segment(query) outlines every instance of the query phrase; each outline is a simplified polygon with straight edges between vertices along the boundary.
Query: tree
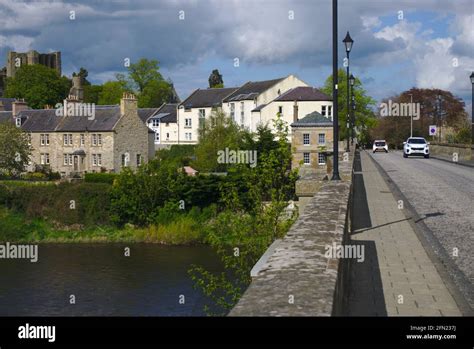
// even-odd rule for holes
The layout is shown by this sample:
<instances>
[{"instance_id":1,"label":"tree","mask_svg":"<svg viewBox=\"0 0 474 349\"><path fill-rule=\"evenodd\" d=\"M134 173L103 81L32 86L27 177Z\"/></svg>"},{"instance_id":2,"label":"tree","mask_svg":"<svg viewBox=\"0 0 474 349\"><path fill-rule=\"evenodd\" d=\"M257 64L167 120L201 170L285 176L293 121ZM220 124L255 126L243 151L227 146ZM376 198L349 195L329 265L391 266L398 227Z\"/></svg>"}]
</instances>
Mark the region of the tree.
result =
<instances>
[{"instance_id":1,"label":"tree","mask_svg":"<svg viewBox=\"0 0 474 349\"><path fill-rule=\"evenodd\" d=\"M16 176L25 170L26 165L28 164L32 149L29 143L28 135L19 128L10 122L0 123L0 173L4 173L10 176Z\"/></svg>"},{"instance_id":2,"label":"tree","mask_svg":"<svg viewBox=\"0 0 474 349\"><path fill-rule=\"evenodd\" d=\"M376 102L372 97L368 96L366 91L363 87L360 79L356 78L353 88L354 90L355 104L356 108L354 112L355 123L356 129L360 132L357 136L360 142L364 142L368 137L369 131L376 123L375 115L372 109L376 104ZM345 69L338 69L338 104L339 136L340 140L345 139L349 136L349 131L347 128L347 75ZM322 91L332 97L332 74L326 80Z\"/></svg>"},{"instance_id":3,"label":"tree","mask_svg":"<svg viewBox=\"0 0 474 349\"><path fill-rule=\"evenodd\" d=\"M455 132L460 132L468 123L468 116L465 110L465 103L459 98L453 95L451 92L438 89L426 89L412 88L404 92L387 98L381 101L387 104L390 100L393 106L394 103L415 103L420 106L420 114L418 119L413 121L413 135L428 138L429 136L429 125L447 126L453 128ZM401 147L403 142L410 136L410 116L382 115L379 110L377 121L377 125L370 131L371 139L384 139L393 146L397 147Z\"/></svg>"},{"instance_id":4,"label":"tree","mask_svg":"<svg viewBox=\"0 0 474 349\"><path fill-rule=\"evenodd\" d=\"M25 99L30 107L35 109L44 108L45 104L53 106L59 102L62 102L67 95L71 86L70 80L65 77L60 77L56 70L38 64L33 65L24 65L17 70L14 78L7 78L7 87L5 91L5 97L16 98L21 98Z\"/></svg>"},{"instance_id":5,"label":"tree","mask_svg":"<svg viewBox=\"0 0 474 349\"><path fill-rule=\"evenodd\" d=\"M220 109L212 112L210 116L199 129L199 143L196 148L196 159L191 165L202 172L225 172L227 168L227 164L218 164L218 151L225 150L226 147L233 150L242 149L242 143L244 131L223 112Z\"/></svg>"},{"instance_id":6,"label":"tree","mask_svg":"<svg viewBox=\"0 0 474 349\"><path fill-rule=\"evenodd\" d=\"M87 103L92 103L99 104L99 100L100 94L103 90L103 85L85 85L84 88L84 102Z\"/></svg>"},{"instance_id":7,"label":"tree","mask_svg":"<svg viewBox=\"0 0 474 349\"><path fill-rule=\"evenodd\" d=\"M189 271L191 277L199 289L215 303L212 308L206 307L205 311L209 314L225 315L228 311L234 307L251 281L250 271L255 264L274 240L283 236L296 219L296 212L288 219L283 218L283 213L294 193L297 172L291 169L291 148L287 142L288 128L278 115L275 124L276 134L273 140L277 146L266 153L259 155L258 166L252 168L244 164L232 165L231 172L240 174L239 181L229 182L227 186L221 189L226 207L217 217L207 224L207 239L210 245L214 248L224 264L226 271L217 275L201 266L193 265ZM243 202L238 192L243 182L247 187L246 198L249 204Z\"/></svg>"},{"instance_id":8,"label":"tree","mask_svg":"<svg viewBox=\"0 0 474 349\"><path fill-rule=\"evenodd\" d=\"M209 78L209 87L212 88L220 88L224 87L223 79L221 74L220 74L218 69L214 69L210 75Z\"/></svg>"},{"instance_id":9,"label":"tree","mask_svg":"<svg viewBox=\"0 0 474 349\"><path fill-rule=\"evenodd\" d=\"M108 105L119 104L124 92L127 92L127 88L122 81L108 81L102 86L102 90L99 94L98 104L103 105Z\"/></svg>"},{"instance_id":10,"label":"tree","mask_svg":"<svg viewBox=\"0 0 474 349\"><path fill-rule=\"evenodd\" d=\"M151 80L145 87L138 97L138 108L149 108L158 107L167 102L172 98L172 94L171 87L168 82L163 80L159 81L155 80Z\"/></svg>"},{"instance_id":11,"label":"tree","mask_svg":"<svg viewBox=\"0 0 474 349\"><path fill-rule=\"evenodd\" d=\"M142 93L147 85L152 81L157 82L164 80L159 70L158 61L156 60L149 60L145 58L141 58L137 63L129 64L128 71L129 77L137 87L139 93Z\"/></svg>"}]
</instances>

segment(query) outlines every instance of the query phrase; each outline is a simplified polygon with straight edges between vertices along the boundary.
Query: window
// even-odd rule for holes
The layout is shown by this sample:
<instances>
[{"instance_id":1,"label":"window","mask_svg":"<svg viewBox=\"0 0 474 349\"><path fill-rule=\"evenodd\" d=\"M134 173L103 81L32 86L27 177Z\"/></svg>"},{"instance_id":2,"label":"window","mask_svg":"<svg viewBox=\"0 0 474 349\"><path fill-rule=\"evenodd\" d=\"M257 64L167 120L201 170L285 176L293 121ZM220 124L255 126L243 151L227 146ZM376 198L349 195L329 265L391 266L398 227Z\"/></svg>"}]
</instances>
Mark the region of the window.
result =
<instances>
[{"instance_id":1,"label":"window","mask_svg":"<svg viewBox=\"0 0 474 349\"><path fill-rule=\"evenodd\" d=\"M160 140L160 133L159 132L155 132L155 141L159 142Z\"/></svg>"},{"instance_id":2,"label":"window","mask_svg":"<svg viewBox=\"0 0 474 349\"><path fill-rule=\"evenodd\" d=\"M310 134L306 133L304 133L303 136L303 145L310 145Z\"/></svg>"},{"instance_id":3,"label":"window","mask_svg":"<svg viewBox=\"0 0 474 349\"><path fill-rule=\"evenodd\" d=\"M240 120L241 126L244 126L244 120L245 122L244 115L244 102L241 102L240 105L241 111L241 115L240 119L242 120Z\"/></svg>"},{"instance_id":4,"label":"window","mask_svg":"<svg viewBox=\"0 0 474 349\"><path fill-rule=\"evenodd\" d=\"M121 161L122 167L125 167L129 165L129 154L127 153L123 153L121 157Z\"/></svg>"},{"instance_id":5,"label":"window","mask_svg":"<svg viewBox=\"0 0 474 349\"><path fill-rule=\"evenodd\" d=\"M305 165L309 165L310 163L310 153L303 153L303 157L304 163Z\"/></svg>"},{"instance_id":6,"label":"window","mask_svg":"<svg viewBox=\"0 0 474 349\"><path fill-rule=\"evenodd\" d=\"M49 141L49 134L40 134L40 142L41 146L48 146L50 144Z\"/></svg>"},{"instance_id":7,"label":"window","mask_svg":"<svg viewBox=\"0 0 474 349\"><path fill-rule=\"evenodd\" d=\"M190 118L185 118L185 127L187 128L191 128L192 126L192 119Z\"/></svg>"},{"instance_id":8,"label":"window","mask_svg":"<svg viewBox=\"0 0 474 349\"><path fill-rule=\"evenodd\" d=\"M102 139L101 134L92 134L92 146L102 146Z\"/></svg>"},{"instance_id":9,"label":"window","mask_svg":"<svg viewBox=\"0 0 474 349\"><path fill-rule=\"evenodd\" d=\"M230 115L231 119L235 121L235 103L230 103Z\"/></svg>"},{"instance_id":10,"label":"window","mask_svg":"<svg viewBox=\"0 0 474 349\"><path fill-rule=\"evenodd\" d=\"M283 114L283 106L278 106L278 113L282 118Z\"/></svg>"},{"instance_id":11,"label":"window","mask_svg":"<svg viewBox=\"0 0 474 349\"><path fill-rule=\"evenodd\" d=\"M325 133L319 133L318 136L318 144L325 144Z\"/></svg>"},{"instance_id":12,"label":"window","mask_svg":"<svg viewBox=\"0 0 474 349\"><path fill-rule=\"evenodd\" d=\"M199 127L202 128L205 126L205 109L199 109Z\"/></svg>"},{"instance_id":13,"label":"window","mask_svg":"<svg viewBox=\"0 0 474 349\"><path fill-rule=\"evenodd\" d=\"M191 141L192 139L192 134L190 133L185 133L185 139Z\"/></svg>"},{"instance_id":14,"label":"window","mask_svg":"<svg viewBox=\"0 0 474 349\"><path fill-rule=\"evenodd\" d=\"M72 146L73 144L72 134L63 134L63 142L64 146Z\"/></svg>"},{"instance_id":15,"label":"window","mask_svg":"<svg viewBox=\"0 0 474 349\"><path fill-rule=\"evenodd\" d=\"M102 166L101 155L102 154L92 154L92 165L98 167ZM124 166L123 164L122 166ZM123 155L122 156L123 158Z\"/></svg>"},{"instance_id":16,"label":"window","mask_svg":"<svg viewBox=\"0 0 474 349\"><path fill-rule=\"evenodd\" d=\"M41 165L48 165L50 164L49 153L41 153L40 156L40 161Z\"/></svg>"},{"instance_id":17,"label":"window","mask_svg":"<svg viewBox=\"0 0 474 349\"><path fill-rule=\"evenodd\" d=\"M166 133L166 140L168 141L170 138L169 133Z\"/></svg>"},{"instance_id":18,"label":"window","mask_svg":"<svg viewBox=\"0 0 474 349\"><path fill-rule=\"evenodd\" d=\"M169 127L169 123L166 123L166 127Z\"/></svg>"},{"instance_id":19,"label":"window","mask_svg":"<svg viewBox=\"0 0 474 349\"><path fill-rule=\"evenodd\" d=\"M328 117L332 118L332 106L328 106Z\"/></svg>"},{"instance_id":20,"label":"window","mask_svg":"<svg viewBox=\"0 0 474 349\"><path fill-rule=\"evenodd\" d=\"M327 112L326 111L326 106L324 105L323 104L321 114L324 116L326 116Z\"/></svg>"},{"instance_id":21,"label":"window","mask_svg":"<svg viewBox=\"0 0 474 349\"><path fill-rule=\"evenodd\" d=\"M21 119L22 118L19 117L15 118L16 127L21 127Z\"/></svg>"},{"instance_id":22,"label":"window","mask_svg":"<svg viewBox=\"0 0 474 349\"><path fill-rule=\"evenodd\" d=\"M85 136L84 134L80 134L80 146L85 146Z\"/></svg>"},{"instance_id":23,"label":"window","mask_svg":"<svg viewBox=\"0 0 474 349\"><path fill-rule=\"evenodd\" d=\"M153 119L152 122L152 126L155 127L159 127L160 120L158 119Z\"/></svg>"},{"instance_id":24,"label":"window","mask_svg":"<svg viewBox=\"0 0 474 349\"><path fill-rule=\"evenodd\" d=\"M71 154L64 154L64 158L63 162L64 166L72 166L73 164L73 155Z\"/></svg>"},{"instance_id":25,"label":"window","mask_svg":"<svg viewBox=\"0 0 474 349\"><path fill-rule=\"evenodd\" d=\"M325 165L326 163L326 158L325 154L322 153L318 153L318 164L321 165Z\"/></svg>"},{"instance_id":26,"label":"window","mask_svg":"<svg viewBox=\"0 0 474 349\"><path fill-rule=\"evenodd\" d=\"M136 157L136 166L138 167L140 166L142 162L142 158L141 154L137 154Z\"/></svg>"}]
</instances>

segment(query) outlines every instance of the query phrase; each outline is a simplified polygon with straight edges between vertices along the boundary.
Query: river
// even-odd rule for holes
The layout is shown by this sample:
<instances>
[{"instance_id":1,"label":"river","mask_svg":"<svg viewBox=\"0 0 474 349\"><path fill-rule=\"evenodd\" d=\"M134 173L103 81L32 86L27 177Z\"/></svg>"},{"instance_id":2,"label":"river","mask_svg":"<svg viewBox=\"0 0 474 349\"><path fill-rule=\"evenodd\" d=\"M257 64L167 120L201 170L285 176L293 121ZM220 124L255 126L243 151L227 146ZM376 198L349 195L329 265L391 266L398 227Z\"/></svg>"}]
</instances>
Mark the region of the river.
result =
<instances>
[{"instance_id":1,"label":"river","mask_svg":"<svg viewBox=\"0 0 474 349\"><path fill-rule=\"evenodd\" d=\"M0 316L206 316L202 308L209 302L201 293L193 288L193 283L187 272L192 264L202 265L211 271L223 271L222 265L214 252L208 246L165 246L154 244L40 244L38 250L38 262L34 263L27 260L0 259ZM124 256L125 247L130 247L130 257ZM70 304L72 294L75 298L75 304Z\"/></svg>"}]
</instances>

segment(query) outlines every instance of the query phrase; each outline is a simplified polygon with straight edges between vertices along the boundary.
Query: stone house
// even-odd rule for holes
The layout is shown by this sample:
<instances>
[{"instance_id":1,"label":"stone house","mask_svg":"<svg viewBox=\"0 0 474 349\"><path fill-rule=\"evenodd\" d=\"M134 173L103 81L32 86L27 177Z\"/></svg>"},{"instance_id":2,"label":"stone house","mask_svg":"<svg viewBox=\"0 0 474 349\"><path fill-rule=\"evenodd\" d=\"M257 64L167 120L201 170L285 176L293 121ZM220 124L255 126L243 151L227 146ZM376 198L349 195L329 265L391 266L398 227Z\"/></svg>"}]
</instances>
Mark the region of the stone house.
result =
<instances>
[{"instance_id":1,"label":"stone house","mask_svg":"<svg viewBox=\"0 0 474 349\"><path fill-rule=\"evenodd\" d=\"M94 172L120 172L122 168L126 166L134 169L154 156L154 134L141 120L136 98L130 94L124 94L119 106L95 106L95 113L94 117L86 116L68 115L58 116L57 109L45 109L37 110L27 109L26 103L17 101L13 103L12 112L0 112L0 122L10 120L30 135L30 141L33 148L30 164L28 170L33 171L37 165L49 166L53 171L59 172L64 176ZM73 98L64 102L71 103L81 103Z\"/></svg>"},{"instance_id":2,"label":"stone house","mask_svg":"<svg viewBox=\"0 0 474 349\"><path fill-rule=\"evenodd\" d=\"M322 115L318 112L313 112L300 119L295 115L295 121L291 124L292 134L292 151L293 153L292 168L300 168L300 175L303 177L307 175L319 173L326 174L326 161L327 153L333 152L333 124L331 119Z\"/></svg>"}]
</instances>

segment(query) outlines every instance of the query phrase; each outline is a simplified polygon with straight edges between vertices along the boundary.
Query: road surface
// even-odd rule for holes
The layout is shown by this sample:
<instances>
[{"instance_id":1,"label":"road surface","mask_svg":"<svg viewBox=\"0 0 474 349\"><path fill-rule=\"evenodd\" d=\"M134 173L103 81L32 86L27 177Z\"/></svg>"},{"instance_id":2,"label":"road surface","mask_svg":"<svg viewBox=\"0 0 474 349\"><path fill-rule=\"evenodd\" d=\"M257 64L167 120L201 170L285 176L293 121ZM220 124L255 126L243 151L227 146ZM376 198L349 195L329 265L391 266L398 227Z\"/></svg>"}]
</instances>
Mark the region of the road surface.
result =
<instances>
[{"instance_id":1,"label":"road surface","mask_svg":"<svg viewBox=\"0 0 474 349\"><path fill-rule=\"evenodd\" d=\"M465 276L468 283L467 287L472 291L474 282L474 168L467 167L434 159L427 159L415 157L404 159L401 150L387 153L375 153L369 152L372 157L383 169L400 190L434 236L445 250L446 254Z\"/></svg>"}]
</instances>

